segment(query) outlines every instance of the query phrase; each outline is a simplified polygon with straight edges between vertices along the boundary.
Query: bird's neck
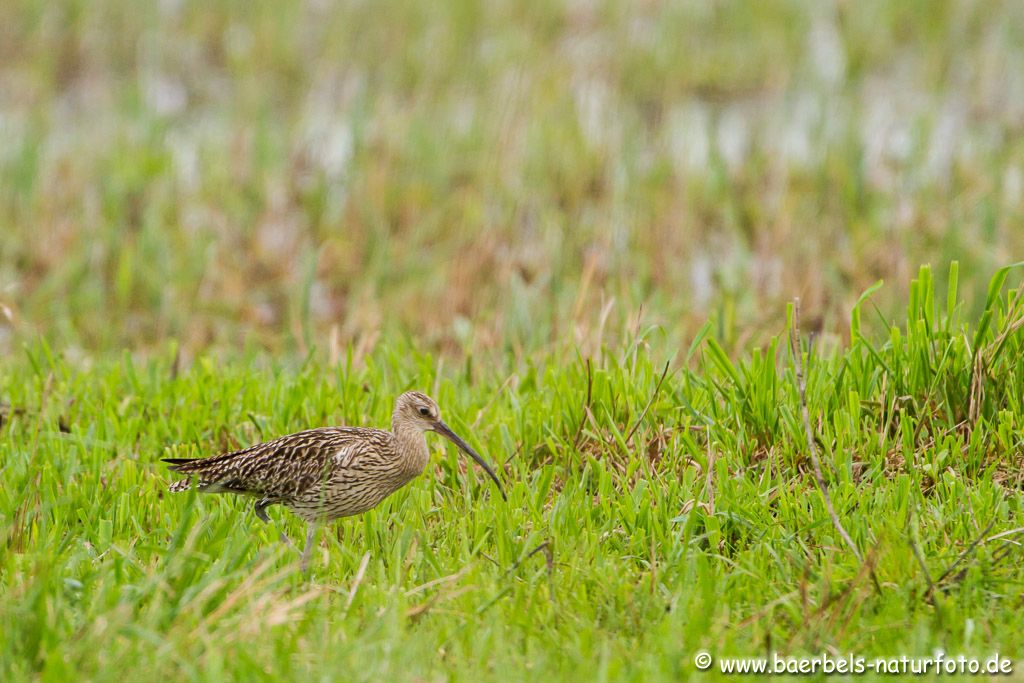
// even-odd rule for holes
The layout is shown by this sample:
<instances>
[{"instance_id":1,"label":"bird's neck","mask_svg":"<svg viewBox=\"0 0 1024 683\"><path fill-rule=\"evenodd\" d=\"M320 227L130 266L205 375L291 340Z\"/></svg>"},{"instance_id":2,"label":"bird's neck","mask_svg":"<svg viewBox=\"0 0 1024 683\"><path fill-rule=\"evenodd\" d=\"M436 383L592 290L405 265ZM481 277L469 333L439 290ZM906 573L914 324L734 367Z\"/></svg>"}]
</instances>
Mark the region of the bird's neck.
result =
<instances>
[{"instance_id":1,"label":"bird's neck","mask_svg":"<svg viewBox=\"0 0 1024 683\"><path fill-rule=\"evenodd\" d=\"M397 447L397 451L403 465L402 470L411 478L417 476L423 472L429 459L429 453L424 432L417 428L406 424L394 418L392 426L392 431Z\"/></svg>"}]
</instances>

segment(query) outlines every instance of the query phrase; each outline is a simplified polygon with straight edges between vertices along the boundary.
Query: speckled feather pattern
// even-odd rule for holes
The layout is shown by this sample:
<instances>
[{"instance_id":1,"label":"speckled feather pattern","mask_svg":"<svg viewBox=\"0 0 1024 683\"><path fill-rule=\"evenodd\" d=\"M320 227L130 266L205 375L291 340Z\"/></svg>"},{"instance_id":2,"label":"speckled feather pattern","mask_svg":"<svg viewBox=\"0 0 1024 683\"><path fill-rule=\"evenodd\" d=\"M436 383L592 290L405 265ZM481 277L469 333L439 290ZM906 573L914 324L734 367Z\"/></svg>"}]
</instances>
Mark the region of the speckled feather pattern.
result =
<instances>
[{"instance_id":1,"label":"speckled feather pattern","mask_svg":"<svg viewBox=\"0 0 1024 683\"><path fill-rule=\"evenodd\" d=\"M429 454L422 430L407 422L396 405L392 432L372 428L329 427L306 430L252 446L242 450L202 459L173 461L172 470L190 477L170 484L169 491L185 491L195 484L201 492L243 494L257 497L261 506L281 504L308 521L325 521L366 512L421 473L427 463ZM431 401L417 392L409 392L417 400Z\"/></svg>"},{"instance_id":2,"label":"speckled feather pattern","mask_svg":"<svg viewBox=\"0 0 1024 683\"><path fill-rule=\"evenodd\" d=\"M308 522L305 546L301 553L300 569L306 572L319 523L366 512L424 471L430 457L424 433L430 431L442 435L480 465L495 484L504 501L508 500L496 473L475 450L443 422L436 402L420 392L408 391L396 398L389 431L369 428L327 427L298 432L237 451L200 459L164 458L172 470L189 477L169 484L169 491L178 492L194 488L203 493L233 493L257 497L252 511L264 522L270 522L265 508L275 504L283 505ZM282 533L282 539L291 546L291 541Z\"/></svg>"}]
</instances>

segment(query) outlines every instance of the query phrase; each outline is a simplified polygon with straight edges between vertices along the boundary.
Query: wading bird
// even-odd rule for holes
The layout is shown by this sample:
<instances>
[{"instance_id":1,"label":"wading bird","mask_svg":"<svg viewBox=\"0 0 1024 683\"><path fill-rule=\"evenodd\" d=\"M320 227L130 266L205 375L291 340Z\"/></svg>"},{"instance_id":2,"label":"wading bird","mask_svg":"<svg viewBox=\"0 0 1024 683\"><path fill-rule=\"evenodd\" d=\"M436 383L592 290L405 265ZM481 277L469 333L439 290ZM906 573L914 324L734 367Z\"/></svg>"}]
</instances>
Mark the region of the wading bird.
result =
<instances>
[{"instance_id":1,"label":"wading bird","mask_svg":"<svg viewBox=\"0 0 1024 683\"><path fill-rule=\"evenodd\" d=\"M265 509L274 504L283 505L309 523L301 564L302 571L306 571L318 524L339 518L360 514L375 507L385 498L423 472L430 457L424 433L432 430L444 436L476 461L496 484L504 500L505 494L495 473L482 457L442 421L437 403L423 393L410 390L396 398L390 431L369 428L329 427L308 430L285 436L238 451L199 459L164 459L174 471L190 477L172 483L168 489L173 492L185 491L195 485L200 492L242 494L256 497L254 512L263 522L270 522ZM282 540L293 545L282 532Z\"/></svg>"}]
</instances>

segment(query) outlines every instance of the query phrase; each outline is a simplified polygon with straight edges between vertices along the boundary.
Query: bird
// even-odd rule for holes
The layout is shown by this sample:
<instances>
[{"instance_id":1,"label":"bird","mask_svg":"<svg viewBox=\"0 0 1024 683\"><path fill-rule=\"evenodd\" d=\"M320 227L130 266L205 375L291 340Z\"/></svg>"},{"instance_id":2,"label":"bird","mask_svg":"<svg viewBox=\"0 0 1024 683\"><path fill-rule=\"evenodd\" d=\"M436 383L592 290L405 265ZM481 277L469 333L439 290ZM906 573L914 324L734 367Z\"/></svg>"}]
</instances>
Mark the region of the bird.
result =
<instances>
[{"instance_id":1,"label":"bird","mask_svg":"<svg viewBox=\"0 0 1024 683\"><path fill-rule=\"evenodd\" d=\"M170 470L189 477L172 482L167 489L172 492L183 492L193 488L202 493L231 493L256 497L252 510L261 521L270 523L266 510L271 505L281 505L307 522L306 542L301 554L300 569L304 573L308 570L310 553L319 525L336 519L361 514L371 509L423 472L430 458L425 433L431 431L444 436L479 464L494 482L504 501L507 497L496 474L486 461L442 420L438 404L421 391L406 391L395 399L390 431L372 428L339 426L309 429L250 446L244 449L203 458L163 458ZM281 540L295 547L282 532Z\"/></svg>"}]
</instances>

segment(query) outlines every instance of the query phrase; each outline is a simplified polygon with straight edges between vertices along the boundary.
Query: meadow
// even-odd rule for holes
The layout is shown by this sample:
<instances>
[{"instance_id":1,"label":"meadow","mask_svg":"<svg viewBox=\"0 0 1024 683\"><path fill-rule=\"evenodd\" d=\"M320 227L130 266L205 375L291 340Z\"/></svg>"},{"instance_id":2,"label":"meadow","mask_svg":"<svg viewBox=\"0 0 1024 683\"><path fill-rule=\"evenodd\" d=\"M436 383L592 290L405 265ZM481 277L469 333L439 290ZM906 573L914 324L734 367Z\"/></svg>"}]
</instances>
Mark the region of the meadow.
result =
<instances>
[{"instance_id":1,"label":"meadow","mask_svg":"<svg viewBox=\"0 0 1024 683\"><path fill-rule=\"evenodd\" d=\"M725 675L696 669L693 656L821 655L1009 657L1022 672L1024 461L1024 9L1016 2L617 2L147 3L14 0L0 7L0 680L357 680L701 680ZM278 507L264 526L241 498L167 494L166 457L200 457L321 424L386 426L395 395L413 387L432 395L454 428L497 467L510 498L504 503L484 474L438 439L426 473L369 513L326 528L307 577L277 533L301 539L302 523Z\"/></svg>"}]
</instances>

